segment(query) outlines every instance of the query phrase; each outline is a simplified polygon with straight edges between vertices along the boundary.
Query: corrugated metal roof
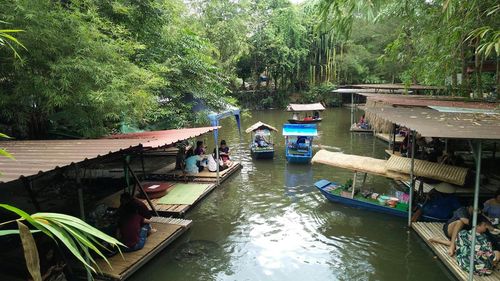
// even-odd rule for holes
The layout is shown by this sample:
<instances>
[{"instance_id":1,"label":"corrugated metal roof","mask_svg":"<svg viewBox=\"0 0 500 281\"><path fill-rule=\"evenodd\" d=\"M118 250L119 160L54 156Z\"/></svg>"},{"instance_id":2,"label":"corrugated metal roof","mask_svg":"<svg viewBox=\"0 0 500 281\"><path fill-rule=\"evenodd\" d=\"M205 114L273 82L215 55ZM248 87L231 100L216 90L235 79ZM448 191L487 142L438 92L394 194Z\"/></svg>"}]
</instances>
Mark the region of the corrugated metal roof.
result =
<instances>
[{"instance_id":1,"label":"corrugated metal roof","mask_svg":"<svg viewBox=\"0 0 500 281\"><path fill-rule=\"evenodd\" d=\"M3 141L0 142L0 147L6 150L14 156L15 160L4 157L0 157L0 182L7 182L19 179L22 176L27 177L32 176L58 168L101 156L126 150L132 150L140 148L155 148L173 144L179 141L191 138L211 131L216 127L205 127L201 128L195 128L146 132L115 135L110 136L104 139L58 140Z\"/></svg>"},{"instance_id":2,"label":"corrugated metal roof","mask_svg":"<svg viewBox=\"0 0 500 281\"><path fill-rule=\"evenodd\" d=\"M312 104L289 104L287 107L287 111L320 111L325 110L324 106L320 103L316 103Z\"/></svg>"},{"instance_id":3,"label":"corrugated metal roof","mask_svg":"<svg viewBox=\"0 0 500 281\"><path fill-rule=\"evenodd\" d=\"M494 109L500 105L500 103L490 102L486 102L466 101L465 98L455 97L448 97L415 95L407 95L385 94L359 93L359 94L367 97L368 101L377 101L382 102L389 105L402 106L419 106L423 107L430 106L453 107L458 108L466 108L487 109L491 110Z\"/></svg>"},{"instance_id":4,"label":"corrugated metal roof","mask_svg":"<svg viewBox=\"0 0 500 281\"><path fill-rule=\"evenodd\" d=\"M481 139L500 140L500 115L463 113L453 113L439 112L433 109L417 107L410 108L400 107L366 107L364 111L374 114L380 118L416 131L424 137L435 137L465 139Z\"/></svg>"}]
</instances>

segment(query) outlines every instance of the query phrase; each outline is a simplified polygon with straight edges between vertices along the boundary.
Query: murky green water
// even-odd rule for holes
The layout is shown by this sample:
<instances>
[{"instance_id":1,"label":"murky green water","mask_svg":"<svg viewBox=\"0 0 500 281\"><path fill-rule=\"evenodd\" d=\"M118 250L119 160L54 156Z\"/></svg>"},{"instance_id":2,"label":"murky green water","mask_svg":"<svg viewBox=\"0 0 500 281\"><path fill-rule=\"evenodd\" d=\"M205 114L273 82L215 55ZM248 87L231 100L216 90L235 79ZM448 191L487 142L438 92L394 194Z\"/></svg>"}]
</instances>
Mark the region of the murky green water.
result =
<instances>
[{"instance_id":1,"label":"murky green water","mask_svg":"<svg viewBox=\"0 0 500 281\"><path fill-rule=\"evenodd\" d=\"M284 155L283 138L280 131L275 137L276 151L274 161L252 161L248 148L249 136L242 133L241 155L244 168L225 182L185 216L194 221L192 228L133 276L132 280L321 280L453 280L451 276L414 232L407 230L406 220L347 207L329 202L313 187L314 181L324 178L343 182L352 176L351 172L322 165L287 165ZM349 109L328 109L323 116L325 120L319 125L320 137L314 141L327 149L368 156L383 157L385 144L368 135L352 135L348 132L350 120ZM278 111L253 112L253 118L243 118L243 130L258 120L273 125L281 130L281 126L289 116L286 112ZM221 137L227 140L235 155L238 136L234 120L225 118L222 123ZM390 192L395 190L394 182L386 179L368 175L367 185L380 192Z\"/></svg>"}]
</instances>

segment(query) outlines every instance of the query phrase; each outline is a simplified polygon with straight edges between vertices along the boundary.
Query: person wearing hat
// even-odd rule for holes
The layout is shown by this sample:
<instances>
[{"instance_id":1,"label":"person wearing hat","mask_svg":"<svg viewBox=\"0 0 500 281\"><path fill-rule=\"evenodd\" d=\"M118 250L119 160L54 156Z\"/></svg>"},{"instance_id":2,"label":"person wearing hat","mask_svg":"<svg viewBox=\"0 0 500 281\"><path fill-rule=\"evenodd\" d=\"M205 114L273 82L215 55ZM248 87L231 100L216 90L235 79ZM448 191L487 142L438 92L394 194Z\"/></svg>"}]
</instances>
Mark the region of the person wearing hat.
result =
<instances>
[{"instance_id":1,"label":"person wearing hat","mask_svg":"<svg viewBox=\"0 0 500 281\"><path fill-rule=\"evenodd\" d=\"M426 199L422 206L416 211L412 218L412 221L417 221L422 215L428 217L434 218L435 220L444 221L450 219L454 211L460 208L461 205L458 199L455 195L456 188L453 185L443 182L442 183L436 184L432 190L430 190L426 197Z\"/></svg>"}]
</instances>

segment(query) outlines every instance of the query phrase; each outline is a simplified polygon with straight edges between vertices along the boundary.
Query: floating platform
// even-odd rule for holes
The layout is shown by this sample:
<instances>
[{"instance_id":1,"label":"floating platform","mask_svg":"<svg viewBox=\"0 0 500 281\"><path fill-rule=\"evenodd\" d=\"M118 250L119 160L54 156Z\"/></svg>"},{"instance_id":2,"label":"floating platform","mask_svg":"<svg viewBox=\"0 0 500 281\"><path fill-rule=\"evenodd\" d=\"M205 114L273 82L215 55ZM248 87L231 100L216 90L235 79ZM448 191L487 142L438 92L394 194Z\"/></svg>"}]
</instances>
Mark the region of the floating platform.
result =
<instances>
[{"instance_id":1,"label":"floating platform","mask_svg":"<svg viewBox=\"0 0 500 281\"><path fill-rule=\"evenodd\" d=\"M393 138L391 134L379 133L375 133L375 137L376 137L379 139L392 144ZM405 137L397 135L399 136L396 136L395 143L398 144L403 142Z\"/></svg>"},{"instance_id":2,"label":"floating platform","mask_svg":"<svg viewBox=\"0 0 500 281\"><path fill-rule=\"evenodd\" d=\"M123 258L119 253L108 259L111 267L102 259L96 261L102 272L95 278L101 280L124 280L131 276L136 271L171 243L183 233L191 227L192 221L190 220L166 218L162 217L152 217L152 227L157 229L157 231L149 236L148 237L143 249L133 252L123 253Z\"/></svg>"},{"instance_id":3,"label":"floating platform","mask_svg":"<svg viewBox=\"0 0 500 281\"><path fill-rule=\"evenodd\" d=\"M173 163L157 170L149 174L147 178L156 179L171 180L178 181L182 181L186 180L194 182L217 182L217 172L209 172L207 169L197 174L189 174L185 175L182 170L175 170L175 163ZM224 181L234 173L243 167L239 162L233 162L231 166L227 169L219 172L219 177L220 183Z\"/></svg>"},{"instance_id":4,"label":"floating platform","mask_svg":"<svg viewBox=\"0 0 500 281\"><path fill-rule=\"evenodd\" d=\"M428 241L431 238L438 238L447 239L444 234L442 229L443 227L443 223L427 222L412 222L412 227L416 232L432 250L443 263L453 274L458 280L468 280L468 273L460 268L456 261L455 257L450 257L447 253L448 248L444 245L436 243L432 243ZM474 276L473 280L480 281L496 281L500 280L500 271L497 270L493 272L494 273L488 276Z\"/></svg>"}]
</instances>

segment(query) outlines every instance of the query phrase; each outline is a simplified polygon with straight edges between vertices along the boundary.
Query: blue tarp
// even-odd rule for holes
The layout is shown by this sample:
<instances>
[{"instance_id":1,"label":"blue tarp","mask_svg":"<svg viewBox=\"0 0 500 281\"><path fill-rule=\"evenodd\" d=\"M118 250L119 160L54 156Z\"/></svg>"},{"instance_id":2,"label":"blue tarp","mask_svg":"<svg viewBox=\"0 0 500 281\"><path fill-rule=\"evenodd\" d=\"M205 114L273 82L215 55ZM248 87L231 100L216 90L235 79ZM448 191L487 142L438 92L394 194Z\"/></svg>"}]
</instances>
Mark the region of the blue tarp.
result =
<instances>
[{"instance_id":1,"label":"blue tarp","mask_svg":"<svg viewBox=\"0 0 500 281\"><path fill-rule=\"evenodd\" d=\"M318 134L317 128L316 124L284 124L283 126L283 130L282 132L283 136L317 136Z\"/></svg>"},{"instance_id":2,"label":"blue tarp","mask_svg":"<svg viewBox=\"0 0 500 281\"><path fill-rule=\"evenodd\" d=\"M236 120L239 133L241 134L240 113L240 108L230 107L224 111L218 113L214 112L210 113L208 117L212 126L216 127L219 126L219 120L228 117L234 116ZM215 128L214 133L215 143L218 144L218 130L216 129Z\"/></svg>"}]
</instances>

